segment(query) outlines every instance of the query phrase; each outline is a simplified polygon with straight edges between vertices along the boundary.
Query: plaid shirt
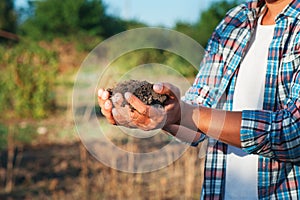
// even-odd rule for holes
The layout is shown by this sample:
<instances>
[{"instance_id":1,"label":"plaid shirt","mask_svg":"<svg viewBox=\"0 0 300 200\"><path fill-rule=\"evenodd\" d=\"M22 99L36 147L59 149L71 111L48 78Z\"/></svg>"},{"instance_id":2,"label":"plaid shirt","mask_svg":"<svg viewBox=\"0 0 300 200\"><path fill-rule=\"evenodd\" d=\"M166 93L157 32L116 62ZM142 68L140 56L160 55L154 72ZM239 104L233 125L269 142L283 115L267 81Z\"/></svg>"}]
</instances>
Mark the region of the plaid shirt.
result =
<instances>
[{"instance_id":1,"label":"plaid shirt","mask_svg":"<svg viewBox=\"0 0 300 200\"><path fill-rule=\"evenodd\" d=\"M300 4L300 0L295 0L277 16L273 39L269 48L264 97L263 110L248 110L242 111L241 137L241 143L243 150L250 154L258 154L258 193L259 199L300 199L300 97ZM206 53L194 83L185 95L184 100L192 104L199 104L209 107L232 111L233 95L239 67L257 23L258 18L264 6L264 1L259 0L245 3L229 11L224 19L217 27L208 44ZM203 191L202 198L207 199L224 199L225 187L227 145L219 141L209 138L205 167Z\"/></svg>"}]
</instances>

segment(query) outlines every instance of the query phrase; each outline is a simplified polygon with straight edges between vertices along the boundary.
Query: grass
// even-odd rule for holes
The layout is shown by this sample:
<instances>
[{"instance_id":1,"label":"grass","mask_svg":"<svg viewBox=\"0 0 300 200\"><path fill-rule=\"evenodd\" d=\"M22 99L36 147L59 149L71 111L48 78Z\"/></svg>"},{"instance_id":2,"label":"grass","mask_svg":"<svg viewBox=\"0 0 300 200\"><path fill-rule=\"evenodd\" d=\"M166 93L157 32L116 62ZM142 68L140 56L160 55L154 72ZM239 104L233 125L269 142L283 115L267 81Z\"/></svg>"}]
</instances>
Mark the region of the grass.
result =
<instances>
[{"instance_id":1,"label":"grass","mask_svg":"<svg viewBox=\"0 0 300 200\"><path fill-rule=\"evenodd\" d=\"M83 146L76 131L72 111L72 97L73 85L76 75L76 69L71 69L57 75L55 82L55 94L56 110L46 119L12 122L13 130L19 135L16 139L22 143L22 149L14 151L14 157L19 161L13 163L13 187L11 192L4 192L7 168L6 162L7 152L6 146L8 133L8 124L0 124L0 144L2 149L0 167L0 199L76 199L141 199L160 200L199 199L201 188L203 160L199 159L197 155L198 148L188 148L179 159L167 166L156 171L136 174L121 172L111 168L95 159ZM88 139L95 142L103 154L112 155L108 147L96 142L99 137L99 126L111 142L122 149L134 152L149 152L157 150L173 139L162 133L155 133L147 138L137 138L127 135L120 129L110 125L101 117L95 125L95 131L90 132ZM173 83L185 91L190 85L193 79L186 78L176 71L164 65L158 64L143 64L123 72L116 73L116 69L114 65L109 66L103 78L96 83L95 87L107 87L114 84L119 80L132 78L147 80L151 82L158 82L165 81ZM78 54L68 55L68 59L72 56L76 61L77 70L81 63ZM45 134L37 134L38 127L43 127L47 130ZM60 49L60 53L64 53L63 48L59 48L58 45L67 45L55 42L55 48ZM88 68L82 71L89 75L95 73ZM61 60L59 66L69 66ZM177 148L170 148L176 155ZM87 99L96 97L87 95ZM83 127L84 131L92 127ZM49 43L46 48L53 48ZM116 163L121 158L114 158ZM122 69L122 63L118 64Z\"/></svg>"}]
</instances>

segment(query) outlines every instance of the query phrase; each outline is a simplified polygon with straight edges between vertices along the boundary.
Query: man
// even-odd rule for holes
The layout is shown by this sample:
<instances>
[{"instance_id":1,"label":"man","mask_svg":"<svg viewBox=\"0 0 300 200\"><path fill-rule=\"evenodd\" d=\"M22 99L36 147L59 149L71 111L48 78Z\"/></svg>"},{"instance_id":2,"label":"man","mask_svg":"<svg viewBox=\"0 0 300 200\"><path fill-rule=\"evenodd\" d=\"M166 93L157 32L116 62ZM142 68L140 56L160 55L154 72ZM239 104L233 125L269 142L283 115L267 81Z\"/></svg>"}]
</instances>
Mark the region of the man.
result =
<instances>
[{"instance_id":1,"label":"man","mask_svg":"<svg viewBox=\"0 0 300 200\"><path fill-rule=\"evenodd\" d=\"M98 99L102 112L111 123L145 130L149 130L161 127L181 139L188 141L191 135L193 136L192 145L198 145L205 137L209 140L205 165L205 172L202 199L300 199L300 66L300 0L259 0L245 3L231 10L215 30L208 44L206 54L201 64L199 72L192 87L186 93L183 101L179 101L180 91L174 86L167 83L154 84L154 90L158 93L169 95L169 101L163 110L145 105L130 93L125 93L125 99L136 109L117 107L113 108L108 92L100 89L98 95ZM120 98L113 98L114 104L117 105ZM176 133L181 130L180 136Z\"/></svg>"}]
</instances>

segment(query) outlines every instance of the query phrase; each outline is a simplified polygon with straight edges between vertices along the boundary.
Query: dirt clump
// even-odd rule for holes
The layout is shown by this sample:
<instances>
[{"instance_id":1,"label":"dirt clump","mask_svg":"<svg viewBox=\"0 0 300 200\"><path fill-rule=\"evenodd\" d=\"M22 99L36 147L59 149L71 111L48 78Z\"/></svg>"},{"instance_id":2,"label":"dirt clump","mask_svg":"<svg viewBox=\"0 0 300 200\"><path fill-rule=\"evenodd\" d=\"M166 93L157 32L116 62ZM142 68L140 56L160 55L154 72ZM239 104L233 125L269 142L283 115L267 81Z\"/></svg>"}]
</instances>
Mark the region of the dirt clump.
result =
<instances>
[{"instance_id":1,"label":"dirt clump","mask_svg":"<svg viewBox=\"0 0 300 200\"><path fill-rule=\"evenodd\" d=\"M123 81L118 83L114 88L110 88L106 90L110 93L111 97L112 96L117 93L121 93L123 95L127 92L129 92L136 96L143 102L148 105L159 105L163 106L167 99L167 95L157 94L159 93L154 92L153 88L153 84L146 81L134 80L126 80L128 81ZM122 106L124 106L128 103L124 100L122 104Z\"/></svg>"}]
</instances>

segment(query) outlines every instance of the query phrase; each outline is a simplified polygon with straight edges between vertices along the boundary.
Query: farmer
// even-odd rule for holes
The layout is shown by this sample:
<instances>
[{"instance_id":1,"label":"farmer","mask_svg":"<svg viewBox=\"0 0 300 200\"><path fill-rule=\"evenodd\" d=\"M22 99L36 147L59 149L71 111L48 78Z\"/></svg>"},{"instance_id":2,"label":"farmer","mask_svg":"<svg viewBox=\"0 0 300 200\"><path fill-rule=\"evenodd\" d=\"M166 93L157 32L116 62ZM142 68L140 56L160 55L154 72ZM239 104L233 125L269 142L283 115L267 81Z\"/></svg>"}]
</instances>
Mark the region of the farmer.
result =
<instances>
[{"instance_id":1,"label":"farmer","mask_svg":"<svg viewBox=\"0 0 300 200\"><path fill-rule=\"evenodd\" d=\"M179 89L168 83L158 83L152 87L157 93L169 95L169 100L163 110L145 105L136 97L130 93L126 93L124 97L135 109L116 106L122 98L113 98L113 103L109 98L109 93L101 88L98 93L98 99L102 112L110 123L135 128L146 130L161 128L180 138L189 142L194 146L208 139L208 145L205 164L204 183L201 198L206 199L244 200L249 199L300 199L300 50L300 0L258 0L244 3L229 11L226 16L216 28L207 46L205 56L201 64L199 72L192 86L181 99Z\"/></svg>"}]
</instances>

